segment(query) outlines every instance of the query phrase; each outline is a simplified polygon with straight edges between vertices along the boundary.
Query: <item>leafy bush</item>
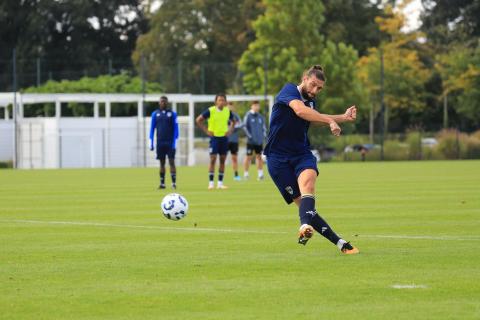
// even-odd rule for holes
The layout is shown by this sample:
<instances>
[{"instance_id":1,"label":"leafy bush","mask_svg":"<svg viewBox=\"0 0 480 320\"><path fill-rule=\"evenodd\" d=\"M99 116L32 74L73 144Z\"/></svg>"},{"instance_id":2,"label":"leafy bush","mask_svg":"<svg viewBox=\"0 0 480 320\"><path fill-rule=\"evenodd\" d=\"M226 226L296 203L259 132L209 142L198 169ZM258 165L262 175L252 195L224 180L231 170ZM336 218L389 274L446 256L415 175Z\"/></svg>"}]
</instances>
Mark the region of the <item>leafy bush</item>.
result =
<instances>
[{"instance_id":1,"label":"leafy bush","mask_svg":"<svg viewBox=\"0 0 480 320\"><path fill-rule=\"evenodd\" d=\"M437 135L438 145L434 148L442 154L445 159L459 159L462 155L466 154L466 141L468 136L465 134L452 129L440 131Z\"/></svg>"}]
</instances>

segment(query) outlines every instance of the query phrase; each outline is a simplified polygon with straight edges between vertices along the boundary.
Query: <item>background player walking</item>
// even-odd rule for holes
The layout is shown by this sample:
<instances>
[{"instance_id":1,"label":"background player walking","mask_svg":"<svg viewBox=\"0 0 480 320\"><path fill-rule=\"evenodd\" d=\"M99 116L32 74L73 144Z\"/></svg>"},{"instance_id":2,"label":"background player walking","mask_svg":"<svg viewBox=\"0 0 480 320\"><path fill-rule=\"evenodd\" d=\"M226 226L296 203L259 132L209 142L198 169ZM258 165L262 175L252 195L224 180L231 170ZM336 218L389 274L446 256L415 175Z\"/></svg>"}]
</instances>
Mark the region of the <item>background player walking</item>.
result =
<instances>
[{"instance_id":1,"label":"background player walking","mask_svg":"<svg viewBox=\"0 0 480 320\"><path fill-rule=\"evenodd\" d=\"M316 161L310 150L310 145L307 135L310 123L330 126L331 133L336 136L340 135L341 130L337 123L356 120L356 106L351 106L343 115L328 115L317 112L315 97L323 88L326 80L322 66L315 65L305 71L301 82L298 86L292 83L287 83L275 98L270 121L270 129L265 150L268 161L268 169L273 181L288 204L295 202L299 208L300 225L298 243L305 245L312 236L315 230L321 234L340 249L344 254L357 254L359 250L337 235L315 209L315 184L318 173Z\"/></svg>"},{"instance_id":2,"label":"background player walking","mask_svg":"<svg viewBox=\"0 0 480 320\"><path fill-rule=\"evenodd\" d=\"M210 138L210 143L209 150L210 154L209 175L209 184L208 189L214 189L214 175L217 156L219 154L219 165L217 187L219 189L226 189L227 187L223 185L223 181L225 166L225 161L228 150L228 137L233 131L234 125L234 121L231 111L226 107L227 101L225 94L217 94L215 98L215 105L209 108L196 118L196 123ZM207 118L208 120L208 129L204 123Z\"/></svg>"},{"instance_id":3,"label":"background player walking","mask_svg":"<svg viewBox=\"0 0 480 320\"><path fill-rule=\"evenodd\" d=\"M240 181L241 179L238 173L238 161L239 139L239 132L243 125L240 117L235 111L235 107L232 102L228 102L228 107L231 113L234 120L234 129L232 133L228 137L228 150L230 153L232 161L232 166L234 173L234 181Z\"/></svg>"},{"instance_id":4,"label":"background player walking","mask_svg":"<svg viewBox=\"0 0 480 320\"><path fill-rule=\"evenodd\" d=\"M244 117L244 129L247 136L247 144L246 157L244 163L244 176L247 180L249 176L249 167L254 151L256 155L256 162L258 173L258 180L264 180L262 154L264 141L266 137L266 124L264 116L259 113L260 109L260 105L258 101L252 101L251 110L246 113Z\"/></svg>"},{"instance_id":5,"label":"background player walking","mask_svg":"<svg viewBox=\"0 0 480 320\"><path fill-rule=\"evenodd\" d=\"M159 101L159 108L153 112L151 116L150 139L150 150L154 151L154 144L155 130L156 132L156 146L157 158L160 162L160 182L159 189L165 189L165 158L168 157L172 182L172 188L176 189L176 172L175 161L176 145L179 133L177 118L177 113L168 108L168 99L166 96L162 96Z\"/></svg>"}]
</instances>

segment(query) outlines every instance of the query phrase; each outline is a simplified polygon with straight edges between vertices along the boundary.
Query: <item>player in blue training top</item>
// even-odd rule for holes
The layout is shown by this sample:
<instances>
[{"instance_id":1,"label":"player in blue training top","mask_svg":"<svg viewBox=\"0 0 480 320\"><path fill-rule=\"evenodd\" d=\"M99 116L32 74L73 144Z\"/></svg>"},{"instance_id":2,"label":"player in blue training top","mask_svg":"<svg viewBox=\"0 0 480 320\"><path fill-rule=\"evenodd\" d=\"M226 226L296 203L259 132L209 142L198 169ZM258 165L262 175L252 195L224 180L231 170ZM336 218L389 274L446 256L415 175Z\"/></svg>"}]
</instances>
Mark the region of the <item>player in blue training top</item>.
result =
<instances>
[{"instance_id":1,"label":"player in blue training top","mask_svg":"<svg viewBox=\"0 0 480 320\"><path fill-rule=\"evenodd\" d=\"M265 150L268 162L268 169L272 179L288 204L295 202L299 208L300 226L298 243L305 245L312 236L315 230L334 244L345 254L357 254L359 250L338 236L331 228L323 218L318 215L315 208L315 184L318 173L316 161L310 150L310 145L307 135L310 123L329 126L333 135L339 136L341 131L337 123L354 121L356 117L356 106L351 106L343 115L328 115L317 112L315 97L323 89L326 79L322 67L316 65L305 71L301 82L298 86L291 83L286 84L275 98L270 121L270 129Z\"/></svg>"},{"instance_id":2,"label":"player in blue training top","mask_svg":"<svg viewBox=\"0 0 480 320\"><path fill-rule=\"evenodd\" d=\"M160 162L160 182L159 189L165 189L165 159L168 157L172 182L172 188L176 190L176 172L175 161L176 145L179 134L177 115L175 112L168 108L168 98L165 96L161 96L159 103L159 108L153 112L151 118L150 137L150 150L154 151L154 142L155 130L156 132L156 148L157 158Z\"/></svg>"}]
</instances>

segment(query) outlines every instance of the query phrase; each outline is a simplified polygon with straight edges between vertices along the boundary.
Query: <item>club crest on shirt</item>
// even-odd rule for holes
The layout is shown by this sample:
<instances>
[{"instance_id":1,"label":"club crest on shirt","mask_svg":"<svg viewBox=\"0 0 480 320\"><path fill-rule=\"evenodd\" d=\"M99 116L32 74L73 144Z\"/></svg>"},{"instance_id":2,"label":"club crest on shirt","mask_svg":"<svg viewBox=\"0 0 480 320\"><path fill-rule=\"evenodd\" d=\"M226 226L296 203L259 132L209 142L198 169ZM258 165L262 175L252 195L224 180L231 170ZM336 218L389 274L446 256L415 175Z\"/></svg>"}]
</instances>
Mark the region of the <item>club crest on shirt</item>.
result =
<instances>
[{"instance_id":1,"label":"club crest on shirt","mask_svg":"<svg viewBox=\"0 0 480 320\"><path fill-rule=\"evenodd\" d=\"M313 108L314 106L314 105L313 101L310 101L309 104L310 108Z\"/></svg>"},{"instance_id":2,"label":"club crest on shirt","mask_svg":"<svg viewBox=\"0 0 480 320\"><path fill-rule=\"evenodd\" d=\"M288 186L284 189L291 195L293 195L293 188L290 186Z\"/></svg>"},{"instance_id":3,"label":"club crest on shirt","mask_svg":"<svg viewBox=\"0 0 480 320\"><path fill-rule=\"evenodd\" d=\"M172 115L171 111L170 113L169 111L167 114L168 117L171 117Z\"/></svg>"}]
</instances>

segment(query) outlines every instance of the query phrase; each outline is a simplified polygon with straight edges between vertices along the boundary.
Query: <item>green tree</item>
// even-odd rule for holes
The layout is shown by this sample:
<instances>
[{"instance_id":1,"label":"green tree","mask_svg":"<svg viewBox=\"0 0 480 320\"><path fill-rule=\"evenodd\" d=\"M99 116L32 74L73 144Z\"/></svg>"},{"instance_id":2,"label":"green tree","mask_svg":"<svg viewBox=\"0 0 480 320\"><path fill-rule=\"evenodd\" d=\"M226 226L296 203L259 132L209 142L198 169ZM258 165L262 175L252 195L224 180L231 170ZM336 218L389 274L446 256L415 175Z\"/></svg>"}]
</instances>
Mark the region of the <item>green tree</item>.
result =
<instances>
[{"instance_id":1,"label":"green tree","mask_svg":"<svg viewBox=\"0 0 480 320\"><path fill-rule=\"evenodd\" d=\"M313 0L306 1L302 0L289 1L283 0L264 0L266 11L254 23L254 29L256 33L256 39L243 54L239 62L239 67L244 73L244 84L248 92L260 94L264 92L265 61L267 63L268 93L277 93L286 82L298 82L305 68L313 64L320 64L324 67L327 79L325 92L321 93L318 98L321 111L327 113L336 113L343 112L345 107L350 104L361 104L364 100L364 93L362 84L356 74L356 64L358 57L355 49L342 43L336 44L330 41L326 41L323 35L319 32L322 28L323 18L323 6L321 2Z\"/></svg>"},{"instance_id":2,"label":"green tree","mask_svg":"<svg viewBox=\"0 0 480 320\"><path fill-rule=\"evenodd\" d=\"M409 115L422 111L425 107L425 85L431 74L421 61L415 48L417 40L423 35L417 32L405 33L401 31L406 19L400 10L395 10L390 6L385 7L385 16L376 18L381 31L385 33L387 39L383 41L379 48L371 48L366 56L360 58L358 63L359 71L359 76L368 89L371 103L376 111L379 112L380 94L380 55L383 54L384 66L384 99L387 110L385 127L388 133L389 118L400 119L408 119ZM396 121L394 130L404 130L408 124L403 121Z\"/></svg>"},{"instance_id":3,"label":"green tree","mask_svg":"<svg viewBox=\"0 0 480 320\"><path fill-rule=\"evenodd\" d=\"M93 78L91 77L83 77L78 80L74 80L48 81L40 86L33 86L23 90L24 93L142 93L142 80L138 77L133 77L123 73L123 74L111 76L105 75ZM148 93L157 93L164 91L159 83L152 82L146 82L145 87L145 91Z\"/></svg>"},{"instance_id":4,"label":"green tree","mask_svg":"<svg viewBox=\"0 0 480 320\"><path fill-rule=\"evenodd\" d=\"M142 93L142 80L138 77L132 77L126 74L112 76L106 75L94 78L88 77L84 77L78 80L48 81L40 86L33 86L23 90L24 93ZM122 116L134 114L136 111L136 104L121 104L112 109L112 116ZM68 106L68 113L74 116L89 116L89 109L85 104L77 103L70 103ZM45 104L41 108L37 108L32 112L36 113L28 116L50 116L54 114L54 105ZM159 93L164 91L159 83L147 82L144 89L148 93Z\"/></svg>"},{"instance_id":5,"label":"green tree","mask_svg":"<svg viewBox=\"0 0 480 320\"><path fill-rule=\"evenodd\" d=\"M442 95L447 97L457 114L466 119L471 121L474 127L480 125L480 41L476 48L468 48L461 46L453 48L450 52L437 56L436 70L440 73L442 79L443 89Z\"/></svg>"},{"instance_id":6,"label":"green tree","mask_svg":"<svg viewBox=\"0 0 480 320\"><path fill-rule=\"evenodd\" d=\"M256 40L249 44L248 48L243 54L239 61L239 68L244 74L244 85L248 93L261 93L265 92L264 83L264 76L265 67L268 68L268 92L271 93L279 91L285 82L294 82L298 81L305 67L312 64L319 63L318 58L324 47L324 36L320 34L320 28L324 20L323 14L324 8L321 2L314 0L262 0L266 10L264 14L259 16L253 25L256 36Z\"/></svg>"},{"instance_id":7,"label":"green tree","mask_svg":"<svg viewBox=\"0 0 480 320\"><path fill-rule=\"evenodd\" d=\"M422 23L421 29L426 35L428 40L434 44L438 49L444 51L448 50L447 45L454 43L460 43L471 47L475 47L480 36L480 1L476 0L421 0L424 10L421 17Z\"/></svg>"},{"instance_id":8,"label":"green tree","mask_svg":"<svg viewBox=\"0 0 480 320\"><path fill-rule=\"evenodd\" d=\"M366 54L368 48L378 46L380 42L380 31L377 24L374 22L375 17L382 15L382 11L376 3L369 0L324 0L325 12L324 14L325 22L321 28L320 32L325 34L326 38L336 43L344 42L346 44L351 45L358 51L361 56Z\"/></svg>"},{"instance_id":9,"label":"green tree","mask_svg":"<svg viewBox=\"0 0 480 320\"><path fill-rule=\"evenodd\" d=\"M13 47L17 49L17 66L20 87L26 87L35 83L36 59L41 58L41 68L44 73L51 70L53 79L77 79L86 74L97 75L101 72L108 73L108 58L123 59L123 64L130 65L130 56L135 44L135 40L140 33L145 31L146 22L142 5L140 0L89 1L85 0L71 1L39 0L5 0L0 2L0 60L7 61L10 67ZM10 90L11 77L8 73L8 77L0 77L0 90ZM1 70L7 68L0 65Z\"/></svg>"},{"instance_id":10,"label":"green tree","mask_svg":"<svg viewBox=\"0 0 480 320\"><path fill-rule=\"evenodd\" d=\"M144 57L148 77L152 80L159 81L164 85L167 91L214 93L227 90L235 79L236 73L235 63L254 36L251 29L251 22L262 10L255 0L228 0L224 1L208 0L187 1L165 0L150 20L151 30L138 38L136 49L132 56L138 70L141 71L141 57Z\"/></svg>"}]
</instances>

